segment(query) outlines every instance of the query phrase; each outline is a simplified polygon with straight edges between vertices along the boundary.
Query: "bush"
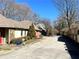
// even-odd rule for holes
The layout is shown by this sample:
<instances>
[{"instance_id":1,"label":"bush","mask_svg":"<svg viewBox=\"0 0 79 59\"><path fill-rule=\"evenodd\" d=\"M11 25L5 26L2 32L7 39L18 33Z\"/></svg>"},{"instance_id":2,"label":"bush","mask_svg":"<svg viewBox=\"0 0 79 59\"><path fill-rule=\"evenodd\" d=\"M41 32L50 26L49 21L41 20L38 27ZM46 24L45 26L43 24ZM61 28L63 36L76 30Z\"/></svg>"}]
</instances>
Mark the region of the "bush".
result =
<instances>
[{"instance_id":1,"label":"bush","mask_svg":"<svg viewBox=\"0 0 79 59\"><path fill-rule=\"evenodd\" d=\"M14 39L9 43L19 45L23 43L22 39Z\"/></svg>"},{"instance_id":2,"label":"bush","mask_svg":"<svg viewBox=\"0 0 79 59\"><path fill-rule=\"evenodd\" d=\"M24 37L25 40L23 41L27 41L27 37Z\"/></svg>"},{"instance_id":3,"label":"bush","mask_svg":"<svg viewBox=\"0 0 79 59\"><path fill-rule=\"evenodd\" d=\"M34 25L32 24L29 28L28 35L27 33L28 39L30 39L37 37L34 35L36 35Z\"/></svg>"}]
</instances>

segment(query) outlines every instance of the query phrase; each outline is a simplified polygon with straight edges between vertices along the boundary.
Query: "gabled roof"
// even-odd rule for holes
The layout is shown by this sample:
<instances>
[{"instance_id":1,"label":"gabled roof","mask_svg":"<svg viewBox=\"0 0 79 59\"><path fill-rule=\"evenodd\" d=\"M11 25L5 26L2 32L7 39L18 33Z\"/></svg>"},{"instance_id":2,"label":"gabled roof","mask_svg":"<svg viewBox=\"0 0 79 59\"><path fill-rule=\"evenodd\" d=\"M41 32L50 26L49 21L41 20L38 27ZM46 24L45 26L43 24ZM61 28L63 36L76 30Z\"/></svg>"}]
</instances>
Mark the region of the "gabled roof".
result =
<instances>
[{"instance_id":1,"label":"gabled roof","mask_svg":"<svg viewBox=\"0 0 79 59\"><path fill-rule=\"evenodd\" d=\"M7 18L3 16L0 14L0 27L6 27L13 28L18 27L18 22Z\"/></svg>"},{"instance_id":2,"label":"gabled roof","mask_svg":"<svg viewBox=\"0 0 79 59\"><path fill-rule=\"evenodd\" d=\"M68 30L68 27L64 28L60 31L68 32L69 28Z\"/></svg>"},{"instance_id":3,"label":"gabled roof","mask_svg":"<svg viewBox=\"0 0 79 59\"><path fill-rule=\"evenodd\" d=\"M16 21L5 17L0 14L0 27L7 28L14 28L25 29L29 29L29 26L33 25L32 24L32 22L27 20L21 21ZM35 24L34 26L36 30L39 30L37 26Z\"/></svg>"},{"instance_id":4,"label":"gabled roof","mask_svg":"<svg viewBox=\"0 0 79 59\"><path fill-rule=\"evenodd\" d=\"M27 20L22 20L24 21L19 21L20 25L24 27L23 28L27 29L25 28L29 29L29 26L31 26L32 22Z\"/></svg>"},{"instance_id":5,"label":"gabled roof","mask_svg":"<svg viewBox=\"0 0 79 59\"><path fill-rule=\"evenodd\" d=\"M39 23L36 25L39 29L44 30L46 31L45 26L43 23Z\"/></svg>"},{"instance_id":6,"label":"gabled roof","mask_svg":"<svg viewBox=\"0 0 79 59\"><path fill-rule=\"evenodd\" d=\"M29 25L30 27L33 23L32 21L26 20L22 20L24 21L20 21L20 24L24 25L23 26L23 28L25 28L29 29ZM39 28L34 24L35 30L39 30Z\"/></svg>"}]
</instances>

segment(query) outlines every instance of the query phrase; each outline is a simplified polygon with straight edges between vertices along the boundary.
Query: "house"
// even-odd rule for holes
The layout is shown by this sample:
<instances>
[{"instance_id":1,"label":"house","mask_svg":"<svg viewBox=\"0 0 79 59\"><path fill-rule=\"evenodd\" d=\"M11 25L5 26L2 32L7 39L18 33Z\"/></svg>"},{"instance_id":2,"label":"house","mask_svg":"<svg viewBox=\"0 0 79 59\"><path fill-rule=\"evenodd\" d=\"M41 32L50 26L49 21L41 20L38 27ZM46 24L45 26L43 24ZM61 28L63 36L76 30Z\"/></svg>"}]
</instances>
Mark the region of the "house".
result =
<instances>
[{"instance_id":1,"label":"house","mask_svg":"<svg viewBox=\"0 0 79 59\"><path fill-rule=\"evenodd\" d=\"M27 36L27 34L29 27L32 23L31 21L17 21L10 19L9 19L5 17L0 14L0 44L4 44L9 43L10 45L10 41L14 39L17 39L22 38ZM35 26L36 32L40 30L36 27Z\"/></svg>"},{"instance_id":2,"label":"house","mask_svg":"<svg viewBox=\"0 0 79 59\"><path fill-rule=\"evenodd\" d=\"M36 38L40 38L41 34L41 30L34 24L33 23L33 22L26 20L20 22L23 26L24 24L25 29L26 27L28 31L29 27L30 26L33 24L35 28L36 32ZM26 26L26 24L27 24L27 25Z\"/></svg>"},{"instance_id":3,"label":"house","mask_svg":"<svg viewBox=\"0 0 79 59\"><path fill-rule=\"evenodd\" d=\"M0 16L0 36L3 40L4 41L6 42L4 43L8 42L6 43L10 43L11 40L17 38L22 37L23 33L22 35L22 31L25 31L26 32L25 28L23 28L21 24L17 21L12 20L5 17L1 15ZM1 43L1 44L5 44L3 43L5 42ZM1 39L1 41L2 41L2 40Z\"/></svg>"},{"instance_id":4,"label":"house","mask_svg":"<svg viewBox=\"0 0 79 59\"><path fill-rule=\"evenodd\" d=\"M46 33L45 25L43 23L39 23L35 25L39 28L42 35L46 36L47 32Z\"/></svg>"},{"instance_id":5,"label":"house","mask_svg":"<svg viewBox=\"0 0 79 59\"><path fill-rule=\"evenodd\" d=\"M64 35L69 37L73 39L75 42L79 43L79 22L77 21L78 22L73 22L70 27L70 31L69 28L65 28L61 30L62 34L64 34Z\"/></svg>"},{"instance_id":6,"label":"house","mask_svg":"<svg viewBox=\"0 0 79 59\"><path fill-rule=\"evenodd\" d=\"M67 36L68 34L68 29L69 31L68 27L64 28L63 28L60 33L62 35L63 35Z\"/></svg>"},{"instance_id":7,"label":"house","mask_svg":"<svg viewBox=\"0 0 79 59\"><path fill-rule=\"evenodd\" d=\"M72 22L71 28L70 26L72 34L72 38L77 42L79 43L79 22L77 21L73 23Z\"/></svg>"}]
</instances>

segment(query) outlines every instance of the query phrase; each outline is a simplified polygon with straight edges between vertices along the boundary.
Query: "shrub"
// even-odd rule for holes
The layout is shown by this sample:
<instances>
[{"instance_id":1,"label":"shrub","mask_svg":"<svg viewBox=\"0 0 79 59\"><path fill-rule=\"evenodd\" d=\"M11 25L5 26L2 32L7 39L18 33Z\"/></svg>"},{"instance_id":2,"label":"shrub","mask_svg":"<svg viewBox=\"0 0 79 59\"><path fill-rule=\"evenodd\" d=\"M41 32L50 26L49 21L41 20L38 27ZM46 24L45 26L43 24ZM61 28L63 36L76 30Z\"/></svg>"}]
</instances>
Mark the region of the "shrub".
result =
<instances>
[{"instance_id":1,"label":"shrub","mask_svg":"<svg viewBox=\"0 0 79 59\"><path fill-rule=\"evenodd\" d=\"M29 28L28 34L27 35L29 39L35 38L35 33L36 35L35 30L33 23Z\"/></svg>"},{"instance_id":2,"label":"shrub","mask_svg":"<svg viewBox=\"0 0 79 59\"><path fill-rule=\"evenodd\" d=\"M9 43L18 45L22 44L23 40L22 42L22 39L14 39Z\"/></svg>"}]
</instances>

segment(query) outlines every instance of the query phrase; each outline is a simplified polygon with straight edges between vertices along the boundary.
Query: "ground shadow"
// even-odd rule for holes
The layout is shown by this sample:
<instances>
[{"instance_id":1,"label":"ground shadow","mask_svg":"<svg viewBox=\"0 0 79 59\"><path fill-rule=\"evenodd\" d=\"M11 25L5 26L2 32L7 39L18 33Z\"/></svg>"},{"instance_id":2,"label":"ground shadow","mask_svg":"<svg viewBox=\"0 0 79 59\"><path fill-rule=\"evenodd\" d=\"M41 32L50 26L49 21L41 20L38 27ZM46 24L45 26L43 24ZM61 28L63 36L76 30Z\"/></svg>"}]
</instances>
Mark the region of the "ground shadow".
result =
<instances>
[{"instance_id":1,"label":"ground shadow","mask_svg":"<svg viewBox=\"0 0 79 59\"><path fill-rule=\"evenodd\" d=\"M65 44L67 47L66 51L68 51L71 57L71 59L79 59L79 44L75 42L71 39L68 37L64 36L60 36L58 39L58 41L66 42L65 43Z\"/></svg>"}]
</instances>

